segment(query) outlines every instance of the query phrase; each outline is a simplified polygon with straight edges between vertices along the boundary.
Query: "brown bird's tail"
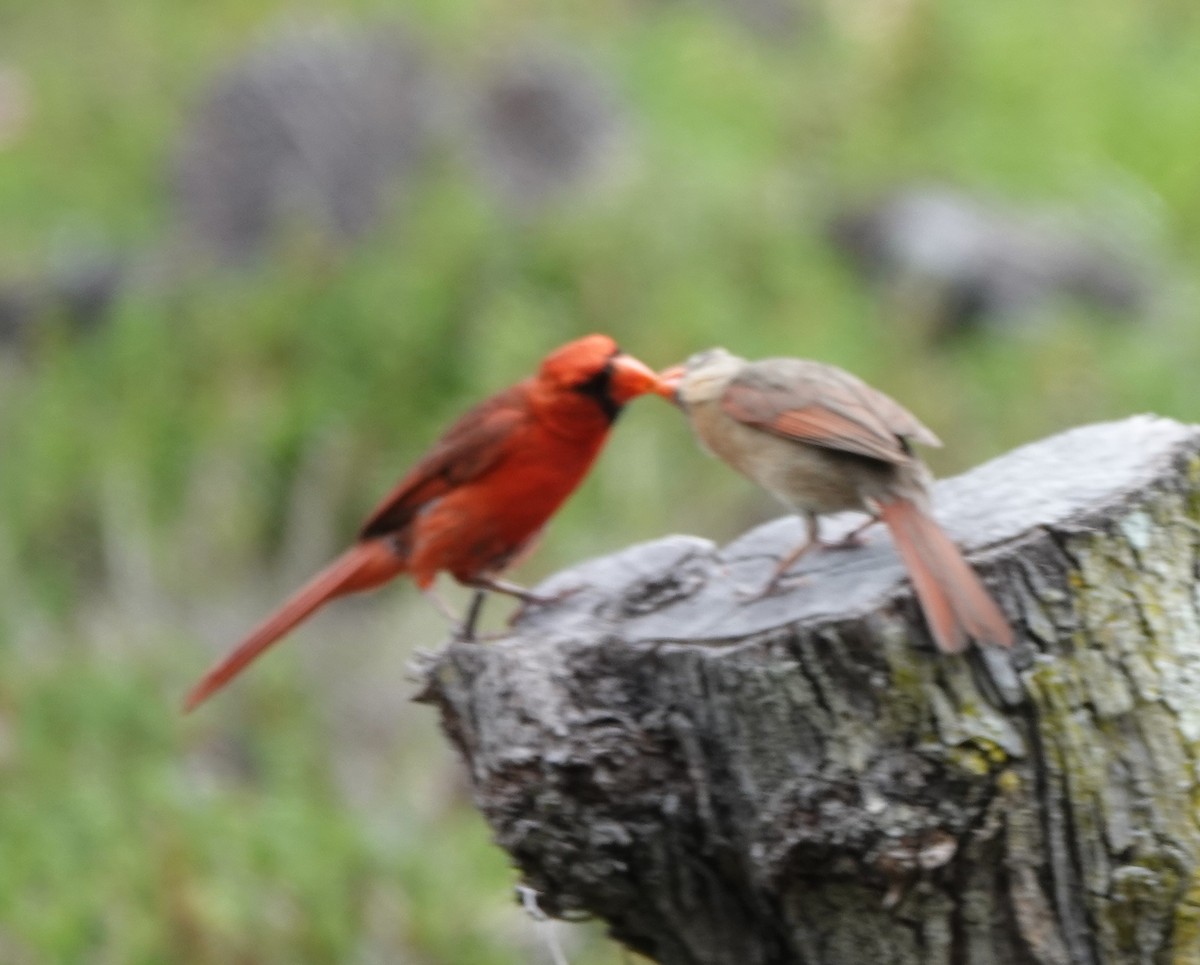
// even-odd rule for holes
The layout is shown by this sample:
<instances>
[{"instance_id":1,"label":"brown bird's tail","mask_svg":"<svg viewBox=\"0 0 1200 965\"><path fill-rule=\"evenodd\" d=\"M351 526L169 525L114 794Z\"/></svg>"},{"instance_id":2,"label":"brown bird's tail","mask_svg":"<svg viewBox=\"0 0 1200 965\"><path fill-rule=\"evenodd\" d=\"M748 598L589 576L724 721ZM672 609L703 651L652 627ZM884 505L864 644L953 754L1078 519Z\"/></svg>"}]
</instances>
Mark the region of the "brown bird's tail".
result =
<instances>
[{"instance_id":1,"label":"brown bird's tail","mask_svg":"<svg viewBox=\"0 0 1200 965\"><path fill-rule=\"evenodd\" d=\"M358 543L314 577L257 627L227 656L211 669L192 690L185 699L184 710L189 712L226 684L273 644L328 601L344 595L376 587L404 571L405 565L386 539L373 539Z\"/></svg>"},{"instance_id":2,"label":"brown bird's tail","mask_svg":"<svg viewBox=\"0 0 1200 965\"><path fill-rule=\"evenodd\" d=\"M1009 647L1014 643L1013 632L1007 620L977 575L945 532L933 518L915 503L906 499L897 499L881 506L881 517L888 527L898 552L908 572L921 607L935 642L942 651L952 653L962 652L969 639Z\"/></svg>"}]
</instances>

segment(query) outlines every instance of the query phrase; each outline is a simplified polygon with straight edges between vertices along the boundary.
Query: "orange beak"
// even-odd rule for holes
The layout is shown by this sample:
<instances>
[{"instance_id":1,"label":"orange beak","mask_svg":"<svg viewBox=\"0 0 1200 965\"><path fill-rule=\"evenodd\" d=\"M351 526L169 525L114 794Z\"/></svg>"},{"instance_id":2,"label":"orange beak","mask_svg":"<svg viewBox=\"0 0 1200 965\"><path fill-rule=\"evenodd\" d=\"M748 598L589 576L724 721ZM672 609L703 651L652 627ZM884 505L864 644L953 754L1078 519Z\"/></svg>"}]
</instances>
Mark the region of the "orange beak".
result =
<instances>
[{"instance_id":1,"label":"orange beak","mask_svg":"<svg viewBox=\"0 0 1200 965\"><path fill-rule=\"evenodd\" d=\"M678 364L664 370L657 375L658 385L656 393L672 401L676 401L676 394L679 385L686 373L686 365Z\"/></svg>"},{"instance_id":2,"label":"orange beak","mask_svg":"<svg viewBox=\"0 0 1200 965\"><path fill-rule=\"evenodd\" d=\"M613 398L618 404L622 404L638 396L650 393L663 394L659 376L651 369L635 357L622 352L613 358L613 375L610 391Z\"/></svg>"}]
</instances>

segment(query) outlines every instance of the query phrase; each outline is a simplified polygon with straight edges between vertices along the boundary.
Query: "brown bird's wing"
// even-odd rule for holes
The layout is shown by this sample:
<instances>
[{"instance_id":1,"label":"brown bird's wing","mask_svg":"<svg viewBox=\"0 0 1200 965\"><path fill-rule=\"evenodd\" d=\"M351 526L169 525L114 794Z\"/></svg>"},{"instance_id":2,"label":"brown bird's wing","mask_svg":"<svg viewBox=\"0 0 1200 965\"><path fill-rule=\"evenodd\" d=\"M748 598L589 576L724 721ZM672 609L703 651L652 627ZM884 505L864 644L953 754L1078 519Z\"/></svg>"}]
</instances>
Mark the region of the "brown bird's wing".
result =
<instances>
[{"instance_id":1,"label":"brown bird's wing","mask_svg":"<svg viewBox=\"0 0 1200 965\"><path fill-rule=\"evenodd\" d=\"M517 436L516 430L529 416L526 400L528 389L523 382L491 397L468 411L454 423L434 446L382 500L360 530L358 539L367 539L393 533L406 527L421 508L455 488L487 472L509 452Z\"/></svg>"},{"instance_id":2,"label":"brown bird's wing","mask_svg":"<svg viewBox=\"0 0 1200 965\"><path fill-rule=\"evenodd\" d=\"M792 359L770 359L750 364L731 381L722 398L722 411L736 420L786 438L897 464L911 459L905 440L911 439L930 445L941 445L936 436L894 400L841 369L806 360Z\"/></svg>"}]
</instances>

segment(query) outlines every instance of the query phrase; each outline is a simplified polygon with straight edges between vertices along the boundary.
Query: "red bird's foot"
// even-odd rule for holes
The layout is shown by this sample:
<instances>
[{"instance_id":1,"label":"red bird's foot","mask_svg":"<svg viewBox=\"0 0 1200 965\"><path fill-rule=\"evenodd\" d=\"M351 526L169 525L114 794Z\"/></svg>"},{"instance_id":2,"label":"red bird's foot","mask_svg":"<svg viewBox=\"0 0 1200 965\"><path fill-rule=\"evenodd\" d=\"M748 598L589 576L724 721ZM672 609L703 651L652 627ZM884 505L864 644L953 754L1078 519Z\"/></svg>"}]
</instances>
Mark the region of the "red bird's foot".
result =
<instances>
[{"instance_id":1,"label":"red bird's foot","mask_svg":"<svg viewBox=\"0 0 1200 965\"><path fill-rule=\"evenodd\" d=\"M553 606L561 603L587 588L584 584L574 585L551 595L534 594L530 592L521 597L523 603L513 615L509 622L510 626L514 625L531 607Z\"/></svg>"},{"instance_id":2,"label":"red bird's foot","mask_svg":"<svg viewBox=\"0 0 1200 965\"><path fill-rule=\"evenodd\" d=\"M478 591L487 590L516 598L524 603L541 602L542 597L519 585L502 579L491 577L479 577L465 584L474 588Z\"/></svg>"},{"instance_id":3,"label":"red bird's foot","mask_svg":"<svg viewBox=\"0 0 1200 965\"><path fill-rule=\"evenodd\" d=\"M534 607L550 605L562 598L562 594L550 595L539 594L531 592L527 592L516 597L521 601L522 609L527 607L534 606Z\"/></svg>"}]
</instances>

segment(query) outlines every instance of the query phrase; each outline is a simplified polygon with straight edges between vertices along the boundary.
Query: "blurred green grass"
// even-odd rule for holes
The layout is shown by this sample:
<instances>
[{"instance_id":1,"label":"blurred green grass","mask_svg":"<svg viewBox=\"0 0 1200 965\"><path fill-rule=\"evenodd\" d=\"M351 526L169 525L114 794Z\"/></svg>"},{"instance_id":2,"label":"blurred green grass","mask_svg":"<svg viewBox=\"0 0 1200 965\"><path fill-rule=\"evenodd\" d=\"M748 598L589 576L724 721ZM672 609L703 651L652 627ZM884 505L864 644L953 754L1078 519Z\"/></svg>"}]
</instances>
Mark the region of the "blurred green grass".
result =
<instances>
[{"instance_id":1,"label":"blurred green grass","mask_svg":"<svg viewBox=\"0 0 1200 965\"><path fill-rule=\"evenodd\" d=\"M831 4L806 39L767 44L703 4L469 4L458 0L411 7L412 20L463 63L481 58L494 40L544 29L581 45L613 74L634 115L639 158L620 189L517 226L449 169L432 177L406 220L332 266L301 245L286 247L268 268L169 295L130 294L104 329L78 341L51 326L22 360L0 360L0 957L5 962L548 962L549 956L511 899L512 874L470 808L453 758L428 710L406 706L405 660L414 647L436 645L442 628L410 590L401 586L324 616L217 702L185 720L175 705L198 671L286 589L336 550L379 496L463 406L526 373L549 347L590 330L608 330L649 363L661 366L718 342L749 356L798 353L845 365L904 400L948 442L930 461L944 474L1065 426L1147 410L1195 420L1200 332L1192 317L1192 264L1199 240L1200 12L1183 2L960 5L941 0ZM25 136L0 152L0 269L29 269L63 225L92 224L130 250L155 244L164 220L161 167L206 68L233 55L287 11L278 3L0 2L0 57L30 76L34 110ZM1168 259L1179 293L1139 326L1104 326L1068 307L1048 309L1034 332L932 348L889 320L821 240L820 221L835 202L910 177L940 177L1015 198L1097 204L1128 198L1152 211L1147 230ZM651 399L631 407L595 474L554 524L522 578L530 581L572 561L676 530L725 539L768 511L742 481L697 453L675 412ZM595 929L571 932L574 965L621 960ZM391 14L381 2L326 4L350 17Z\"/></svg>"}]
</instances>

